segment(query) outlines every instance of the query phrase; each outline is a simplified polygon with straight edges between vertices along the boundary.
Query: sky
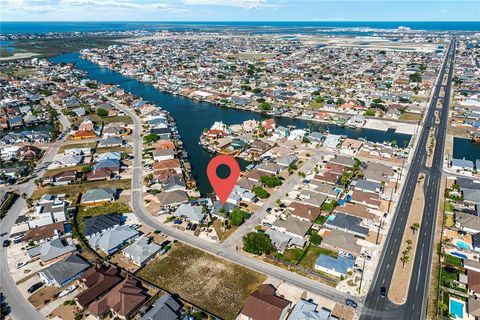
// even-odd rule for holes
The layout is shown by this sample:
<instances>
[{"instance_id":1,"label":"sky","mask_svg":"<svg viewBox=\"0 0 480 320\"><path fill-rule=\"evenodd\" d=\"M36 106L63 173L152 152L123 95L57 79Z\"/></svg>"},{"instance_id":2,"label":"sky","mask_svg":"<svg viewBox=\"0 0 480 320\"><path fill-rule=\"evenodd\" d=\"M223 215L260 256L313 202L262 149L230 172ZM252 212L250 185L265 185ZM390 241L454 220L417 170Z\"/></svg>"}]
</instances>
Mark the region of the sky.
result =
<instances>
[{"instance_id":1,"label":"sky","mask_svg":"<svg viewBox=\"0 0 480 320\"><path fill-rule=\"evenodd\" d=\"M459 0L455 1L445 0L339 0L117 0L0 0L0 21L7 21L480 21L480 0Z\"/></svg>"}]
</instances>

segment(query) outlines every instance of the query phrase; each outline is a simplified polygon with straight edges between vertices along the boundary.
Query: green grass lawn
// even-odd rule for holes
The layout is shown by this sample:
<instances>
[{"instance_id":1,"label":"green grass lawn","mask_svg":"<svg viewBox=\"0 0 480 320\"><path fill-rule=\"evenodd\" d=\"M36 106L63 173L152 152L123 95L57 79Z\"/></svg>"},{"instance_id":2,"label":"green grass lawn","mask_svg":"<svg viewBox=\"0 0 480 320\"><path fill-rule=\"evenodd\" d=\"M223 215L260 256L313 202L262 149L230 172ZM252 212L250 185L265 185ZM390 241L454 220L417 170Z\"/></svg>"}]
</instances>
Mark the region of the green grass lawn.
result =
<instances>
[{"instance_id":1,"label":"green grass lawn","mask_svg":"<svg viewBox=\"0 0 480 320\"><path fill-rule=\"evenodd\" d=\"M399 118L400 120L411 121L417 121L421 120L423 116L421 114L409 113L406 112L406 113L401 114Z\"/></svg>"},{"instance_id":2,"label":"green grass lawn","mask_svg":"<svg viewBox=\"0 0 480 320\"><path fill-rule=\"evenodd\" d=\"M446 254L445 257L445 264L448 265L458 267L462 267L462 260L461 258Z\"/></svg>"},{"instance_id":3,"label":"green grass lawn","mask_svg":"<svg viewBox=\"0 0 480 320\"><path fill-rule=\"evenodd\" d=\"M319 215L315 221L316 225L317 224L323 225L327 219L327 216L324 216L320 215L320 217Z\"/></svg>"},{"instance_id":4,"label":"green grass lawn","mask_svg":"<svg viewBox=\"0 0 480 320\"><path fill-rule=\"evenodd\" d=\"M181 243L177 242L165 256L161 256L151 262L137 273L137 275L171 292L179 294L182 298L224 319L234 319L243 306L248 296L261 284L266 280L265 276L249 269L222 259Z\"/></svg>"},{"instance_id":5,"label":"green grass lawn","mask_svg":"<svg viewBox=\"0 0 480 320\"><path fill-rule=\"evenodd\" d=\"M99 181L93 182L85 182L74 184L62 186L46 187L35 190L32 195L31 198L35 200L40 198L43 194L54 194L52 195L61 194L74 195L91 189L102 188L131 189L131 179L122 179L120 180Z\"/></svg>"},{"instance_id":6,"label":"green grass lawn","mask_svg":"<svg viewBox=\"0 0 480 320\"><path fill-rule=\"evenodd\" d=\"M278 252L275 256L280 259L285 260L283 261L290 262L296 264L300 261L305 252L305 250L298 248L292 248L294 249L289 249L284 252L283 254L279 253Z\"/></svg>"},{"instance_id":7,"label":"green grass lawn","mask_svg":"<svg viewBox=\"0 0 480 320\"><path fill-rule=\"evenodd\" d=\"M102 215L110 213L127 213L132 211L128 203L119 201L115 201L106 205L94 206L90 206L80 207L80 208L77 214L77 219L79 227L80 232L83 232L84 226L84 219L91 217Z\"/></svg>"},{"instance_id":8,"label":"green grass lawn","mask_svg":"<svg viewBox=\"0 0 480 320\"><path fill-rule=\"evenodd\" d=\"M450 282L455 281L458 279L458 273L451 273L446 271L445 268L441 268L440 273L440 281L441 285L446 287L450 287Z\"/></svg>"}]
</instances>

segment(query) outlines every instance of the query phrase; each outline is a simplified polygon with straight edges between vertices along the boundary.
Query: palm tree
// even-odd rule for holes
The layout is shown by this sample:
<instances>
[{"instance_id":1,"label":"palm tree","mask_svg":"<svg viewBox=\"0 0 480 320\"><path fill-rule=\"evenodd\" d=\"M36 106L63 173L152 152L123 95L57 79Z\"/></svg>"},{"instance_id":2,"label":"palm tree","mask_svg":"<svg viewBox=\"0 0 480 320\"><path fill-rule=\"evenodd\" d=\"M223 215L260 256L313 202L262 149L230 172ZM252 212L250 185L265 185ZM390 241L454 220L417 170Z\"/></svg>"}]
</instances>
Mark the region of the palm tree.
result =
<instances>
[{"instance_id":1,"label":"palm tree","mask_svg":"<svg viewBox=\"0 0 480 320\"><path fill-rule=\"evenodd\" d=\"M407 239L409 240L406 240L406 242L408 245L412 245L413 241L411 239Z\"/></svg>"},{"instance_id":2,"label":"palm tree","mask_svg":"<svg viewBox=\"0 0 480 320\"><path fill-rule=\"evenodd\" d=\"M404 268L405 268L405 264L409 262L410 257L407 255L403 255L400 259L401 263L402 261L403 267Z\"/></svg>"},{"instance_id":3,"label":"palm tree","mask_svg":"<svg viewBox=\"0 0 480 320\"><path fill-rule=\"evenodd\" d=\"M419 223L415 223L409 228L412 230L413 234L420 229L420 225Z\"/></svg>"}]
</instances>

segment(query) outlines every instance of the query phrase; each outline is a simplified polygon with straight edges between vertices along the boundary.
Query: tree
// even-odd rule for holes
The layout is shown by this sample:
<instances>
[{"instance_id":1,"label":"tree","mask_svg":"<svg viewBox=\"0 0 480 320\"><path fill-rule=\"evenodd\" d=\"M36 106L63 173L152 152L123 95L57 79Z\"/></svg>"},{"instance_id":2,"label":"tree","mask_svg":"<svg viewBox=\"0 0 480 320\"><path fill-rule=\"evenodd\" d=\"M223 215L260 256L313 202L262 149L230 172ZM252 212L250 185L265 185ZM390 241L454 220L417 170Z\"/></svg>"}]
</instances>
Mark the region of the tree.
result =
<instances>
[{"instance_id":1,"label":"tree","mask_svg":"<svg viewBox=\"0 0 480 320\"><path fill-rule=\"evenodd\" d=\"M253 191L257 197L261 199L265 199L269 197L270 195L269 193L260 186L255 186L253 189Z\"/></svg>"},{"instance_id":2,"label":"tree","mask_svg":"<svg viewBox=\"0 0 480 320\"><path fill-rule=\"evenodd\" d=\"M310 243L314 244L315 245L320 245L323 238L319 235L317 231L312 229L311 231L310 229Z\"/></svg>"},{"instance_id":3,"label":"tree","mask_svg":"<svg viewBox=\"0 0 480 320\"><path fill-rule=\"evenodd\" d=\"M144 137L144 143L148 144L149 143L154 142L158 140L159 140L160 137L156 134L155 133L151 133L145 136Z\"/></svg>"},{"instance_id":4,"label":"tree","mask_svg":"<svg viewBox=\"0 0 480 320\"><path fill-rule=\"evenodd\" d=\"M276 202L276 206L278 206L278 208L281 204L281 199L277 199Z\"/></svg>"},{"instance_id":5,"label":"tree","mask_svg":"<svg viewBox=\"0 0 480 320\"><path fill-rule=\"evenodd\" d=\"M267 102L262 102L259 106L261 110L266 111L271 110L272 108L271 104Z\"/></svg>"},{"instance_id":6,"label":"tree","mask_svg":"<svg viewBox=\"0 0 480 320\"><path fill-rule=\"evenodd\" d=\"M107 117L108 115L108 111L102 108L98 108L96 112L96 114L100 117Z\"/></svg>"},{"instance_id":7,"label":"tree","mask_svg":"<svg viewBox=\"0 0 480 320\"><path fill-rule=\"evenodd\" d=\"M87 173L93 170L93 166L89 165L84 165L86 166L81 166L83 167L79 170L83 173Z\"/></svg>"},{"instance_id":8,"label":"tree","mask_svg":"<svg viewBox=\"0 0 480 320\"><path fill-rule=\"evenodd\" d=\"M401 263L402 261L403 267L404 268L405 268L405 264L409 262L410 258L408 255L402 255L402 257L400 259Z\"/></svg>"},{"instance_id":9,"label":"tree","mask_svg":"<svg viewBox=\"0 0 480 320\"><path fill-rule=\"evenodd\" d=\"M413 234L420 229L420 225L419 223L415 223L411 225L410 229L412 230Z\"/></svg>"},{"instance_id":10,"label":"tree","mask_svg":"<svg viewBox=\"0 0 480 320\"><path fill-rule=\"evenodd\" d=\"M235 226L240 226L245 220L249 218L250 214L248 212L238 209L240 208L235 208L230 214L230 219L229 221L230 225Z\"/></svg>"},{"instance_id":11,"label":"tree","mask_svg":"<svg viewBox=\"0 0 480 320\"><path fill-rule=\"evenodd\" d=\"M421 82L421 77L419 73L413 73L415 74L410 74L409 77L409 81L412 82L417 82L415 83Z\"/></svg>"},{"instance_id":12,"label":"tree","mask_svg":"<svg viewBox=\"0 0 480 320\"><path fill-rule=\"evenodd\" d=\"M254 255L270 254L270 252L275 252L276 250L269 237L269 236L264 233L255 232L251 232L244 236L243 239L244 250L249 253L256 254Z\"/></svg>"},{"instance_id":13,"label":"tree","mask_svg":"<svg viewBox=\"0 0 480 320\"><path fill-rule=\"evenodd\" d=\"M261 176L261 182L265 185L272 188L273 187L275 187L281 185L282 183L281 179L277 176L271 176L273 177L265 176Z\"/></svg>"},{"instance_id":14,"label":"tree","mask_svg":"<svg viewBox=\"0 0 480 320\"><path fill-rule=\"evenodd\" d=\"M31 198L26 198L25 200L28 207L31 208L33 205L33 199Z\"/></svg>"}]
</instances>

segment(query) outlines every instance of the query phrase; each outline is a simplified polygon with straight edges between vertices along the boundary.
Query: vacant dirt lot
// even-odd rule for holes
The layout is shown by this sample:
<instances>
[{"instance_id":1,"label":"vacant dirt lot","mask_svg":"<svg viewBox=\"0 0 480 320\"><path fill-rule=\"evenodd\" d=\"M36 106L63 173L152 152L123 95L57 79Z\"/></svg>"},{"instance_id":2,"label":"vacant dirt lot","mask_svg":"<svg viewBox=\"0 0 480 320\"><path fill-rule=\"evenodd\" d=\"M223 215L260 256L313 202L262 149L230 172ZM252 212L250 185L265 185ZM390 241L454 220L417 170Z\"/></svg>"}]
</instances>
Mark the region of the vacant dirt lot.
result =
<instances>
[{"instance_id":1,"label":"vacant dirt lot","mask_svg":"<svg viewBox=\"0 0 480 320\"><path fill-rule=\"evenodd\" d=\"M167 254L152 261L137 274L142 277L171 292L179 293L180 297L224 319L234 319L243 306L249 294L265 281L266 277L251 270L218 258L199 250L177 242Z\"/></svg>"}]
</instances>

